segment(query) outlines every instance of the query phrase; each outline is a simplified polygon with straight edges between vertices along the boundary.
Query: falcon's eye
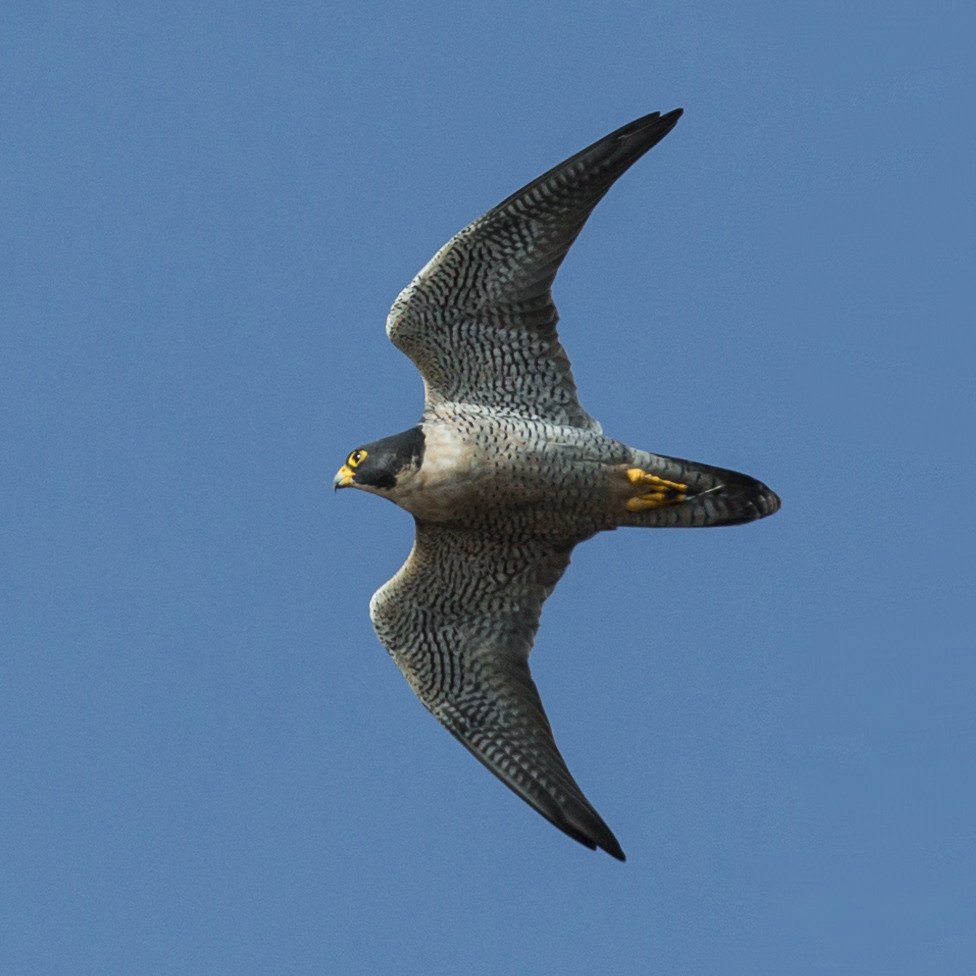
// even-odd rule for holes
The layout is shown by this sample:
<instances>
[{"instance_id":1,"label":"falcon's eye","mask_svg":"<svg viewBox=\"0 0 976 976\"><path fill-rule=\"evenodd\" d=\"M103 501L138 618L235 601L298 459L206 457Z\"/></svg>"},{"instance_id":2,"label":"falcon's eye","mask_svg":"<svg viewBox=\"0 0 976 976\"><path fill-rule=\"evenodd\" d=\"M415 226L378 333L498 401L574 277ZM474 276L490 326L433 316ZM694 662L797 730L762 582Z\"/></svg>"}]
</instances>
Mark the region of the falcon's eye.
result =
<instances>
[{"instance_id":1,"label":"falcon's eye","mask_svg":"<svg viewBox=\"0 0 976 976\"><path fill-rule=\"evenodd\" d=\"M362 449L358 449L350 454L347 460L347 465L351 468L356 468L367 456L367 452Z\"/></svg>"}]
</instances>

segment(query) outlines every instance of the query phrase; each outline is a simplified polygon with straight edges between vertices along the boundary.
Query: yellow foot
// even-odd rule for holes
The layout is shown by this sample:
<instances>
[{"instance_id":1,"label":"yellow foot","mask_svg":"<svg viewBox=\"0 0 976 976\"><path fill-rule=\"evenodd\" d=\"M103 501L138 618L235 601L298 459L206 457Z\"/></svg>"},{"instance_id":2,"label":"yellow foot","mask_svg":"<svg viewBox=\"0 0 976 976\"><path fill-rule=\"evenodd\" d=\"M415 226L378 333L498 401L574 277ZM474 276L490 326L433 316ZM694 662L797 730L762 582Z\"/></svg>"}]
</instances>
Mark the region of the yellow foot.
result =
<instances>
[{"instance_id":1,"label":"yellow foot","mask_svg":"<svg viewBox=\"0 0 976 976\"><path fill-rule=\"evenodd\" d=\"M632 513L681 503L686 499L687 485L666 480L636 467L626 471L628 480L640 493L628 499L625 503L626 509Z\"/></svg>"}]
</instances>

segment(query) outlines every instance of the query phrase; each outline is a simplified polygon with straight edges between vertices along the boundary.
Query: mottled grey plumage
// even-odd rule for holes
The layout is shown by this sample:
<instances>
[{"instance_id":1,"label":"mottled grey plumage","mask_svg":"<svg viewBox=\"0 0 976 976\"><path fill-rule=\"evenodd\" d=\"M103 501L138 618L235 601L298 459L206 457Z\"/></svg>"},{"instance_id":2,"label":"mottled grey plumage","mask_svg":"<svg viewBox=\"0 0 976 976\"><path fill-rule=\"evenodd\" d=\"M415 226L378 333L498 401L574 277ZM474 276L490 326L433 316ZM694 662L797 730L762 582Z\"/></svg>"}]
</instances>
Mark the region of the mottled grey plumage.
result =
<instances>
[{"instance_id":1,"label":"mottled grey plumage","mask_svg":"<svg viewBox=\"0 0 976 976\"><path fill-rule=\"evenodd\" d=\"M619 843L577 785L558 750L527 664L542 606L568 565L573 546L597 532L624 526L712 526L746 522L769 515L779 508L779 498L759 481L733 471L638 451L606 436L579 403L569 362L556 334L557 313L549 291L561 261L594 207L618 177L674 127L682 110L654 113L615 131L529 184L454 236L395 300L386 327L391 340L417 364L425 383L425 408L420 426L354 450L336 477L335 487L357 487L385 496L415 515L417 539L406 563L373 597L369 610L377 633L425 706L486 766L546 818L579 842L623 859Z\"/></svg>"}]
</instances>

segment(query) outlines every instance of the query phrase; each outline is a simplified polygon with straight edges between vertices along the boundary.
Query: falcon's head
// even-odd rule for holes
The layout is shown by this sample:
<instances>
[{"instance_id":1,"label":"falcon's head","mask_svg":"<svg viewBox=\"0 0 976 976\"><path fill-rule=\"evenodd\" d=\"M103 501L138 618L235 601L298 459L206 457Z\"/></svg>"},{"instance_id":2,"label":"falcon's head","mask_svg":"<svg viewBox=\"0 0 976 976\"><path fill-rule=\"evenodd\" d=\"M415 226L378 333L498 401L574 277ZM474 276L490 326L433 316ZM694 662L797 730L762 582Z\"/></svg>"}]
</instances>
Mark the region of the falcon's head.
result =
<instances>
[{"instance_id":1,"label":"falcon's head","mask_svg":"<svg viewBox=\"0 0 976 976\"><path fill-rule=\"evenodd\" d=\"M354 487L375 493L384 494L394 489L405 474L417 472L422 462L424 451L424 433L419 425L406 431L361 446L352 451L336 475L333 484L335 490L348 487Z\"/></svg>"}]
</instances>

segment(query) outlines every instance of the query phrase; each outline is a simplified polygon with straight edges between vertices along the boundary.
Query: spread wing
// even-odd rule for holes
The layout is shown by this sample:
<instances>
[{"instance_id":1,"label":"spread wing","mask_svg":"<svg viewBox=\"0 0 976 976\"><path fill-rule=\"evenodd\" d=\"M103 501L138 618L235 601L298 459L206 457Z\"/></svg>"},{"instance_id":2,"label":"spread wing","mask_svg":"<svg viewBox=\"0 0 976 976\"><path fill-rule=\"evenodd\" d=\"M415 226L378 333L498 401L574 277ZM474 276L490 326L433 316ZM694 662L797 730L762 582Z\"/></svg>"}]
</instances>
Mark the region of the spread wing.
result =
<instances>
[{"instance_id":1,"label":"spread wing","mask_svg":"<svg viewBox=\"0 0 976 976\"><path fill-rule=\"evenodd\" d=\"M423 703L476 758L550 822L592 850L598 846L620 860L625 858L615 837L577 785L559 751L527 664L542 606L568 565L573 543L505 540L488 531L451 528L418 521L414 548L400 572L374 595L369 610L376 632Z\"/></svg>"},{"instance_id":2,"label":"spread wing","mask_svg":"<svg viewBox=\"0 0 976 976\"><path fill-rule=\"evenodd\" d=\"M551 297L551 286L561 262L592 211L619 176L673 128L682 112L679 108L663 116L656 112L620 128L539 177L452 237L395 300L386 324L389 337L415 363L424 378L428 411L443 401L460 401L598 431L600 426L580 406L570 364L556 333L557 311Z\"/></svg>"}]
</instances>

